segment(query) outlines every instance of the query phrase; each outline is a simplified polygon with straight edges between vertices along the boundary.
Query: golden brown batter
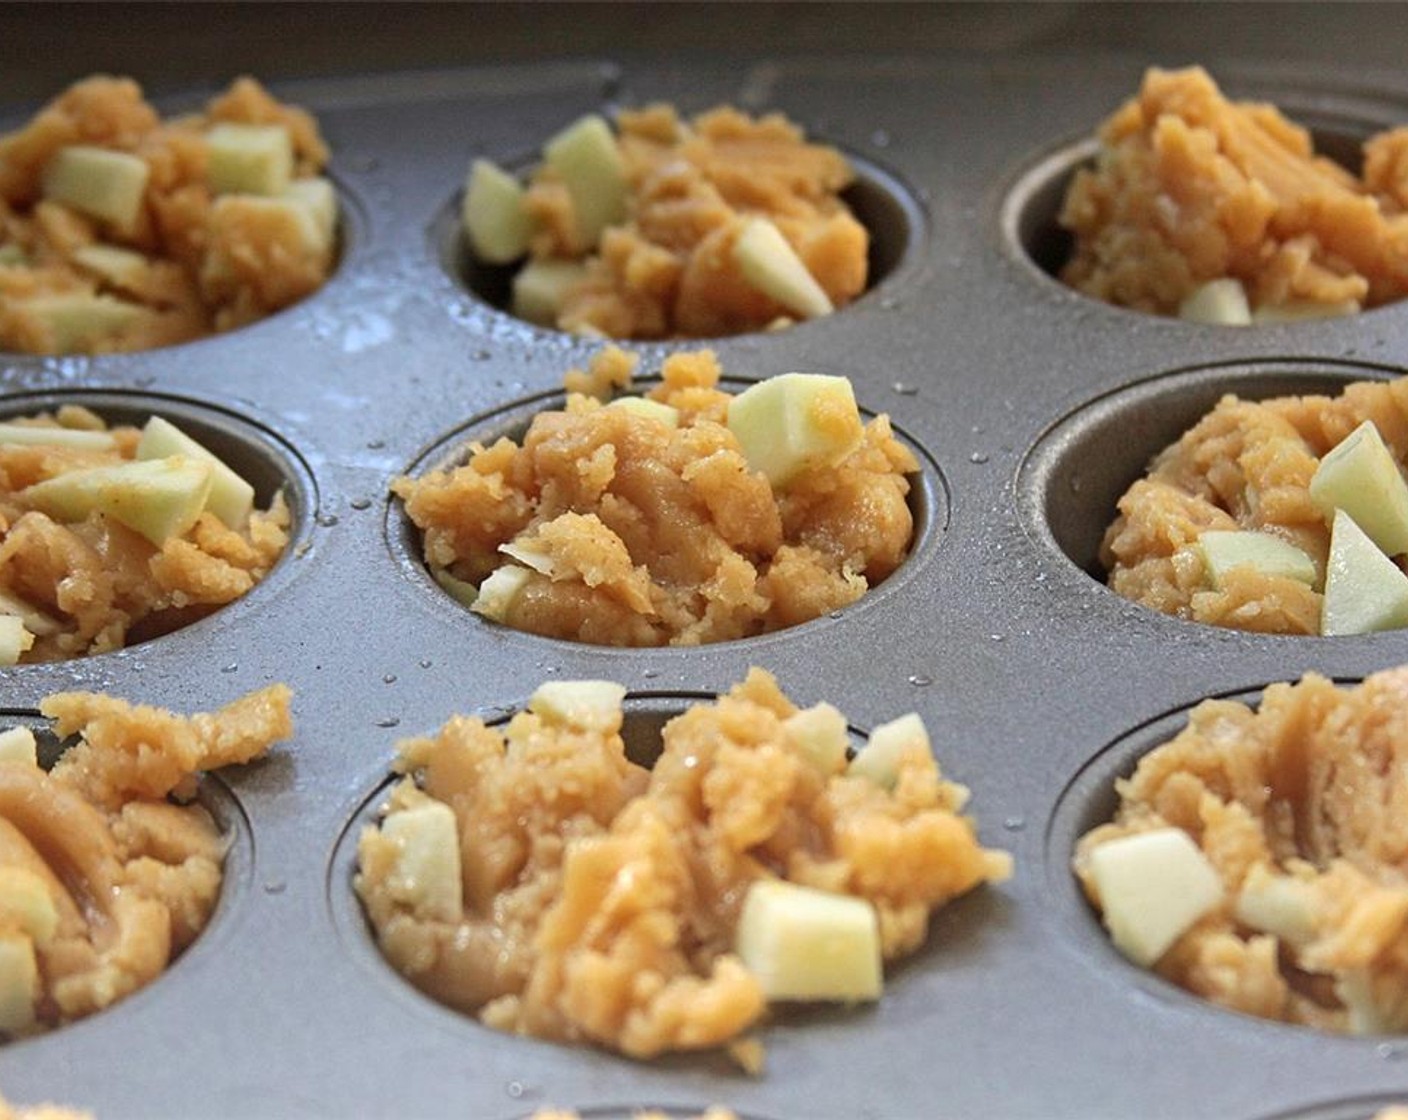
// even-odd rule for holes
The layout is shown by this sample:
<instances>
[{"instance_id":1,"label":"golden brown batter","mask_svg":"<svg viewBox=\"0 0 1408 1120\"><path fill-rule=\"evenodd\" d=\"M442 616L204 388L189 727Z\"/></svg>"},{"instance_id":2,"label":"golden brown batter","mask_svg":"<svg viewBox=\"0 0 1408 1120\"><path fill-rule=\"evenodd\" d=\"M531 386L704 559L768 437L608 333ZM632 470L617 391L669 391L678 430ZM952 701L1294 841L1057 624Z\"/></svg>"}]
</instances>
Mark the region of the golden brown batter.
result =
<instances>
[{"instance_id":1,"label":"golden brown batter","mask_svg":"<svg viewBox=\"0 0 1408 1120\"><path fill-rule=\"evenodd\" d=\"M217 902L228 841L205 809L193 801L200 771L252 760L292 733L289 689L277 684L241 698L215 713L184 717L99 694L78 692L51 695L40 705L58 737L80 736L50 771L12 753L0 758L0 1004L5 1020L0 1035L22 1036L46 1030L99 1011L155 979L202 932Z\"/></svg>"},{"instance_id":2,"label":"golden brown batter","mask_svg":"<svg viewBox=\"0 0 1408 1120\"><path fill-rule=\"evenodd\" d=\"M1062 272L1063 280L1095 298L1150 312L1175 315L1182 301L1205 282L1230 277L1242 282L1252 309L1373 307L1408 294L1408 128L1380 132L1365 144L1362 179L1314 152L1310 135L1267 104L1228 102L1205 71L1196 67L1178 71L1148 70L1139 94L1116 111L1100 128L1101 153L1094 167L1075 174L1059 219L1075 236L1074 255Z\"/></svg>"},{"instance_id":3,"label":"golden brown batter","mask_svg":"<svg viewBox=\"0 0 1408 1120\"><path fill-rule=\"evenodd\" d=\"M435 737L399 743L399 769L408 775L391 793L381 825L363 830L356 886L387 959L423 991L502 1030L567 1041L592 1042L642 1059L667 1051L723 1046L757 1024L767 1009L761 984L734 952L734 936L745 894L752 883L773 877L866 900L875 907L884 960L903 958L924 943L931 911L953 897L1011 873L1009 856L980 847L971 821L959 815L968 791L942 778L924 741L906 743L893 790L845 770L844 757L825 767L806 753L795 725L784 724L797 710L767 673L757 669L716 703L696 703L664 728L662 755L649 772L625 757L619 699L603 718L581 721L549 713L523 712L499 730L472 718L454 717ZM392 835L398 816L448 804L459 843L445 895L427 890L429 874L407 874L402 847Z\"/></svg>"}]
</instances>

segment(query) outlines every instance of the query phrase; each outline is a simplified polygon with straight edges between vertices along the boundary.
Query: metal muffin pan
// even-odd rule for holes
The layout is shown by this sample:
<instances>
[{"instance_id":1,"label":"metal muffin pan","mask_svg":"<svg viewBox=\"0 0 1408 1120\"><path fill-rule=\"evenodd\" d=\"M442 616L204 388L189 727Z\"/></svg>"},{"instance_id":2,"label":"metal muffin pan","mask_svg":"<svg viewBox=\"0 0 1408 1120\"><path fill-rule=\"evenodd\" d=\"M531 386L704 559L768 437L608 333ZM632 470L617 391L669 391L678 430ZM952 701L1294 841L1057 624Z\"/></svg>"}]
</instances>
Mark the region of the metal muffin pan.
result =
<instances>
[{"instance_id":1,"label":"metal muffin pan","mask_svg":"<svg viewBox=\"0 0 1408 1120\"><path fill-rule=\"evenodd\" d=\"M719 1102L754 1120L874 1117L1364 1117L1408 1090L1408 1040L1336 1038L1215 1010L1128 966L1110 946L1064 870L1074 832L1110 804L1107 785L1206 696L1248 694L1311 669L1345 681L1408 660L1408 633L1328 640L1260 637L1180 623L1116 598L1088 572L1110 503L1156 450L1224 389L1260 396L1408 368L1408 302L1349 320L1236 330L1201 327L1105 307L1066 289L1048 275L1056 200L1090 130L1137 86L1146 58L1054 56L1021 64L974 58L763 59L741 66L589 61L357 77L274 87L319 115L344 207L342 260L328 286L298 306L236 333L165 350L92 359L0 357L0 413L17 413L61 394L117 416L153 409L192 419L254 470L264 491L285 482L296 517L290 553L247 598L176 634L90 660L0 670L0 710L32 713L47 692L81 686L187 711L207 709L277 679L294 687L295 740L220 779L239 841L214 925L163 979L111 1010L48 1035L0 1048L0 1086L15 1101L61 1100L102 1117L443 1117L515 1120L548 1103L606 1117L653 1105L682 1114ZM745 380L798 369L849 375L863 409L887 413L925 461L916 504L926 523L911 560L851 608L785 632L697 649L605 650L515 633L469 615L425 576L388 481L459 452L467 435L521 424L599 344L520 324L470 291L454 236L454 205L471 155L525 163L544 138L582 112L659 99L693 112L721 102L781 111L857 158L888 275L853 307L785 332L713 340L727 374ZM455 711L502 718L543 678L611 677L630 688L633 730L739 680L754 663L770 669L797 703L834 702L860 732L910 709L924 715L945 774L970 786L983 841L1014 853L1016 877L942 909L924 949L892 971L878 1007L786 1012L766 1026L767 1074L748 1079L719 1057L679 1056L652 1063L496 1033L419 995L380 960L350 889L354 834L374 810L397 736L430 733ZM1356 136L1408 118L1408 82L1400 74L1219 65L1215 75L1232 94L1274 99L1329 134ZM637 345L648 374L677 344Z\"/></svg>"}]
</instances>

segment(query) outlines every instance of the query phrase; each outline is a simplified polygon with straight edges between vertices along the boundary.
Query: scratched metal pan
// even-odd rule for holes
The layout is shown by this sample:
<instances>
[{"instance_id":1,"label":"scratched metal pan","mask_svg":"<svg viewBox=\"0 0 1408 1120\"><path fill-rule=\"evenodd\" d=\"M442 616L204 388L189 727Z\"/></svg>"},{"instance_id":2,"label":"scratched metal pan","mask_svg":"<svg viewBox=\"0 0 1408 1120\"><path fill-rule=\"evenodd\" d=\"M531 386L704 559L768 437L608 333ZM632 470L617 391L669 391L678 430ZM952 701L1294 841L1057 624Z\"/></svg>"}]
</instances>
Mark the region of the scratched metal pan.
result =
<instances>
[{"instance_id":1,"label":"scratched metal pan","mask_svg":"<svg viewBox=\"0 0 1408 1120\"><path fill-rule=\"evenodd\" d=\"M107 1119L396 1116L514 1120L547 1103L605 1118L656 1105L679 1115L719 1102L754 1120L926 1117L1360 1118L1408 1092L1408 1065L1394 1039L1336 1038L1217 1011L1133 969L1109 945L1066 872L1073 837L1111 808L1109 786L1205 696L1247 694L1311 668L1345 681L1408 659L1408 634L1325 640L1258 637L1183 624L1121 601L1099 583L1095 548L1116 496L1152 454L1226 390L1257 396L1393 375L1408 357L1408 304L1341 321L1229 330L1155 319L1087 301L1051 278L1065 248L1053 214L1094 125L1135 88L1147 58L1057 56L1010 66L990 58L767 60L745 66L581 62L346 78L276 88L316 112L331 143L343 210L341 262L327 287L295 308L233 334L150 353L89 359L0 358L0 413L77 399L117 417L162 410L187 419L255 479L265 496L284 485L296 512L293 546L268 580L235 605L186 630L115 654L0 672L0 709L24 716L50 691L81 685L184 710L206 709L275 679L294 687L297 736L265 761L223 775L219 815L238 836L229 882L210 931L156 984L92 1019L0 1050L0 1086L16 1101L61 1100ZM697 649L630 651L592 648L505 631L463 611L427 578L387 483L475 437L520 423L597 344L520 324L492 304L493 281L468 269L454 219L458 191L472 155L524 166L547 136L583 112L659 99L692 111L722 102L784 112L853 157L862 177L851 198L875 235L877 284L849 309L784 332L716 341L726 371L743 379L800 369L849 375L864 410L888 413L924 463L915 504L923 529L904 568L852 608L783 633ZM924 949L893 973L878 1007L778 1015L763 1032L768 1071L752 1079L709 1057L647 1063L495 1033L420 996L380 962L350 888L356 830L373 812L397 735L431 732L455 711L501 717L545 677L614 677L631 689L631 733L643 743L671 710L737 682L754 663L772 671L798 703L834 702L861 731L912 708L924 715L946 773L970 786L983 840L1015 854L1016 877L942 910ZM1408 81L1399 74L1222 65L1217 75L1232 94L1276 100L1347 161L1360 137L1408 118ZM639 346L650 371L674 346Z\"/></svg>"}]
</instances>

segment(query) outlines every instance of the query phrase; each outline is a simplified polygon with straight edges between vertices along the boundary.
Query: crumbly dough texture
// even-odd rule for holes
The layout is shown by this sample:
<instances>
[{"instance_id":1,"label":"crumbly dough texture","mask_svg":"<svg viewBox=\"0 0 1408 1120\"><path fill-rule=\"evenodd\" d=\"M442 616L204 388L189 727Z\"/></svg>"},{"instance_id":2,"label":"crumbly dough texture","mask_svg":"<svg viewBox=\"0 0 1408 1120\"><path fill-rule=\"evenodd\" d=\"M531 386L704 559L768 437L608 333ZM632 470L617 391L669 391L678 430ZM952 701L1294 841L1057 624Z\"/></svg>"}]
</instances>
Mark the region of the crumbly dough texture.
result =
<instances>
[{"instance_id":1,"label":"crumbly dough texture","mask_svg":"<svg viewBox=\"0 0 1408 1120\"><path fill-rule=\"evenodd\" d=\"M823 773L788 736L781 721L796 711L770 675L757 669L717 702L695 704L664 728L662 754L650 772L627 760L617 721L605 731L590 731L524 712L498 730L471 718L455 717L434 737L399 743L399 769L411 776L395 786L384 811L390 815L435 799L453 807L461 843L464 913L458 922L428 916L398 890L393 873L397 848L377 826L363 830L355 884L386 956L417 988L502 1030L559 1040L591 1042L636 1057L725 1045L758 1023L766 1008L760 985L731 949L747 886L771 876L870 900L878 912L884 958L891 961L917 950L926 935L931 910L969 889L1009 875L1010 857L980 847L972 822L958 815L968 791L941 778L930 752L913 748L904 757L893 793L863 778Z\"/></svg>"},{"instance_id":2,"label":"crumbly dough texture","mask_svg":"<svg viewBox=\"0 0 1408 1120\"><path fill-rule=\"evenodd\" d=\"M40 705L59 737L80 737L49 771L23 762L0 762L0 873L38 876L59 915L52 937L30 938L38 966L40 995L30 1033L41 1032L99 1011L155 979L202 932L218 899L227 840L205 809L193 802L199 772L252 760L292 733L289 688L276 684L237 700L218 711L185 717L94 692L54 693ZM26 938L24 928L8 928L0 916L0 939Z\"/></svg>"},{"instance_id":3,"label":"crumbly dough texture","mask_svg":"<svg viewBox=\"0 0 1408 1120\"><path fill-rule=\"evenodd\" d=\"M1123 596L1174 616L1214 625L1266 633L1319 634L1323 594L1295 579L1264 574L1247 566L1230 571L1218 590L1212 588L1195 542L1205 530L1256 529L1277 535L1305 551L1315 562L1322 587L1331 534L1325 516L1310 498L1308 487L1321 459L1365 420L1372 420L1400 467L1408 463L1408 377L1392 381L1353 383L1337 397L1310 395L1247 401L1228 394L1206 417L1155 458L1146 477L1135 482L1118 502L1118 515L1105 534L1101 554L1111 588Z\"/></svg>"},{"instance_id":4,"label":"crumbly dough texture","mask_svg":"<svg viewBox=\"0 0 1408 1120\"><path fill-rule=\"evenodd\" d=\"M273 99L253 78L240 77L199 114L163 122L132 79L97 75L78 82L40 111L24 128L0 138L0 246L16 246L27 258L22 264L0 264L0 350L36 353L60 352L60 339L22 302L30 297L76 292L110 294L147 309L134 323L92 337L83 347L93 352L132 351L182 342L249 323L301 299L322 285L333 266L331 246L308 246L284 216L244 204L242 195L213 196L208 183L206 129L217 123L284 125L293 141L296 179L318 175L330 155L311 114ZM121 230L40 195L44 167L61 148L73 144L94 145L140 157L150 168L141 214L133 230ZM76 263L74 251L99 242L142 252L149 262L117 284Z\"/></svg>"},{"instance_id":5,"label":"crumbly dough texture","mask_svg":"<svg viewBox=\"0 0 1408 1120\"><path fill-rule=\"evenodd\" d=\"M869 235L839 196L855 177L846 159L832 147L808 143L800 129L778 113L754 119L730 107L717 108L685 122L671 106L657 104L637 111L623 110L617 117L618 147L624 161L629 194L629 219L605 230L597 247L581 245L569 193L548 167L534 174L525 205L540 229L530 249L536 259L587 259L589 275L569 291L558 317L559 328L623 339L720 336L765 328L790 312L746 282L733 259L732 248L748 217L763 216L773 221L836 307L847 304L866 289Z\"/></svg>"},{"instance_id":6,"label":"crumbly dough texture","mask_svg":"<svg viewBox=\"0 0 1408 1120\"><path fill-rule=\"evenodd\" d=\"M1223 903L1181 936L1154 966L1163 977L1223 1007L1261 1017L1355 1033L1399 1033L1408 1029L1408 779L1408 666L1374 674L1357 687L1339 688L1316 674L1268 688L1257 710L1233 701L1207 701L1194 709L1184 732L1143 758L1132 777L1116 784L1121 802L1113 822L1092 829L1078 844L1074 866L1094 904L1100 903L1086 866L1092 849L1116 838L1171 825L1188 832L1214 866L1225 888ZM1302 931L1293 937L1260 932L1237 921L1236 901L1247 882L1286 884L1300 901Z\"/></svg>"},{"instance_id":7,"label":"crumbly dough texture","mask_svg":"<svg viewBox=\"0 0 1408 1120\"><path fill-rule=\"evenodd\" d=\"M112 427L115 450L82 450L51 444L0 444L0 589L42 610L58 623L55 633L38 636L21 662L50 661L109 651L175 630L242 596L265 576L287 546L290 514L281 494L265 510L253 510L246 526L235 531L207 511L185 535L171 538L159 549L137 533L98 512L80 523L61 523L27 505L20 492L32 484L74 470L133 460L141 431L131 426ZM9 423L99 431L108 430L102 419L82 407L66 406L56 412Z\"/></svg>"},{"instance_id":8,"label":"crumbly dough texture","mask_svg":"<svg viewBox=\"0 0 1408 1120\"><path fill-rule=\"evenodd\" d=\"M1253 309L1297 303L1374 306L1403 297L1408 287L1408 127L1378 133L1365 144L1362 179L1314 152L1310 134L1268 104L1230 102L1203 69L1148 70L1138 94L1113 114L1099 129L1101 149L1094 167L1076 173L1058 220L1075 235L1074 253L1061 275L1066 282L1096 298L1148 312L1175 314L1182 300L1205 282L1230 276L1242 281Z\"/></svg>"},{"instance_id":9,"label":"crumbly dough texture","mask_svg":"<svg viewBox=\"0 0 1408 1120\"><path fill-rule=\"evenodd\" d=\"M392 483L410 518L422 530L424 556L430 567L476 586L508 561L504 545L548 557L513 601L503 622L520 630L591 643L632 646L687 645L734 639L795 625L843 607L892 573L906 556L914 526L906 495L918 460L892 433L885 415L868 423L862 445L836 467L817 467L775 493L763 474L752 471L724 421L731 396L716 386L721 372L712 352L680 353L665 359L661 383L646 395L681 411L676 430L584 394L629 383L636 359L610 348L596 357L590 371L569 373L566 408L536 415L520 446L505 437L486 448L476 444L466 465Z\"/></svg>"}]
</instances>

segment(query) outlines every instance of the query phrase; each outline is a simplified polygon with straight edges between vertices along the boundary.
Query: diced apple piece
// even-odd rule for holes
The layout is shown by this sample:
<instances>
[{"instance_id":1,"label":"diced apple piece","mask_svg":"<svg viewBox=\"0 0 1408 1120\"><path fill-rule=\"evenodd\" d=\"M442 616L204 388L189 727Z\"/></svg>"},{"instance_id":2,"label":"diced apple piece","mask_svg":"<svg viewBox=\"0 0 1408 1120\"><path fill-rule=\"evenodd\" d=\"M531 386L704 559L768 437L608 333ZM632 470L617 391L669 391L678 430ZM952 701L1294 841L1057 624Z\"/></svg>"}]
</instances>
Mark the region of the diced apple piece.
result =
<instances>
[{"instance_id":1,"label":"diced apple piece","mask_svg":"<svg viewBox=\"0 0 1408 1120\"><path fill-rule=\"evenodd\" d=\"M1186 832L1176 828L1165 828L1112 840L1091 850L1088 865L1100 901L1104 922L1117 948L1136 963L1146 967L1154 963L1188 929L1221 902L1223 887L1215 869Z\"/></svg>"},{"instance_id":2,"label":"diced apple piece","mask_svg":"<svg viewBox=\"0 0 1408 1120\"><path fill-rule=\"evenodd\" d=\"M1312 888L1310 884L1293 876L1273 873L1263 864L1258 864L1246 875L1235 904L1235 915L1238 921L1252 929L1273 935L1293 946L1304 945L1314 938L1317 928Z\"/></svg>"},{"instance_id":3,"label":"diced apple piece","mask_svg":"<svg viewBox=\"0 0 1408 1120\"><path fill-rule=\"evenodd\" d=\"M393 898L412 907L418 918L451 922L463 919L462 878L459 843L455 814L448 804L428 799L422 803L390 813L382 823L382 835L397 848L396 859L388 880L388 887Z\"/></svg>"},{"instance_id":4,"label":"diced apple piece","mask_svg":"<svg viewBox=\"0 0 1408 1120\"><path fill-rule=\"evenodd\" d=\"M1241 282L1235 278L1227 277L1205 283L1191 293L1181 302L1178 313L1179 317L1187 321L1207 324L1240 326L1251 324L1252 318L1245 290Z\"/></svg>"},{"instance_id":5,"label":"diced apple piece","mask_svg":"<svg viewBox=\"0 0 1408 1120\"><path fill-rule=\"evenodd\" d=\"M253 486L238 474L222 460L176 426L160 416L152 416L144 427L135 452L136 460L153 460L178 455L208 464L211 469L211 485L205 508L234 530L243 528L253 508L255 495Z\"/></svg>"},{"instance_id":6,"label":"diced apple piece","mask_svg":"<svg viewBox=\"0 0 1408 1120\"><path fill-rule=\"evenodd\" d=\"M1269 533L1250 531L1206 530L1199 536L1197 544L1203 556L1205 567L1214 588L1221 588L1228 572L1237 567L1251 567L1268 576L1289 578L1313 586L1318 578L1315 563L1303 550Z\"/></svg>"},{"instance_id":7,"label":"diced apple piece","mask_svg":"<svg viewBox=\"0 0 1408 1120\"><path fill-rule=\"evenodd\" d=\"M820 703L810 708L799 711L783 722L783 728L788 738L815 767L827 776L838 773L846 768L847 756L850 740L847 722L843 714L830 704Z\"/></svg>"},{"instance_id":8,"label":"diced apple piece","mask_svg":"<svg viewBox=\"0 0 1408 1120\"><path fill-rule=\"evenodd\" d=\"M134 155L86 145L62 147L50 161L43 174L42 192L45 198L67 205L89 216L108 222L121 232L132 232L140 214L149 174L148 163Z\"/></svg>"},{"instance_id":9,"label":"diced apple piece","mask_svg":"<svg viewBox=\"0 0 1408 1120\"><path fill-rule=\"evenodd\" d=\"M767 1000L851 1001L878 1000L884 983L878 919L874 907L865 899L827 892L782 881L764 880L753 882L744 901L734 945L743 964L757 977Z\"/></svg>"},{"instance_id":10,"label":"diced apple piece","mask_svg":"<svg viewBox=\"0 0 1408 1120\"><path fill-rule=\"evenodd\" d=\"M833 303L778 228L767 218L754 218L749 220L734 242L733 259L747 283L801 317L812 318L830 314L834 309Z\"/></svg>"},{"instance_id":11,"label":"diced apple piece","mask_svg":"<svg viewBox=\"0 0 1408 1120\"><path fill-rule=\"evenodd\" d=\"M543 152L545 163L557 172L571 197L577 232L585 248L595 247L603 230L625 219L627 211L627 186L624 163L609 125L600 116L589 114L557 134L544 145Z\"/></svg>"},{"instance_id":12,"label":"diced apple piece","mask_svg":"<svg viewBox=\"0 0 1408 1120\"><path fill-rule=\"evenodd\" d=\"M437 569L434 573L435 582L452 597L466 607L473 608L479 596L479 589L472 583L459 579L443 569Z\"/></svg>"},{"instance_id":13,"label":"diced apple piece","mask_svg":"<svg viewBox=\"0 0 1408 1120\"><path fill-rule=\"evenodd\" d=\"M121 289L130 290L139 283L149 266L148 259L141 253L114 246L99 244L89 244L76 249L71 256L76 263L94 273L110 285Z\"/></svg>"},{"instance_id":14,"label":"diced apple piece","mask_svg":"<svg viewBox=\"0 0 1408 1120\"><path fill-rule=\"evenodd\" d=\"M35 484L20 493L28 504L64 522L81 521L95 510L111 517L160 546L170 537L182 535L195 524L208 498L213 472L207 463L180 455L68 472Z\"/></svg>"},{"instance_id":15,"label":"diced apple piece","mask_svg":"<svg viewBox=\"0 0 1408 1120\"><path fill-rule=\"evenodd\" d=\"M1344 510L1381 550L1390 556L1408 551L1408 486L1373 422L1366 420L1322 459L1309 484L1309 495L1329 520L1336 510Z\"/></svg>"},{"instance_id":16,"label":"diced apple piece","mask_svg":"<svg viewBox=\"0 0 1408 1120\"><path fill-rule=\"evenodd\" d=\"M331 248L336 230L338 207L336 191L331 181L324 177L310 177L292 180L280 197L304 207L313 219L325 247Z\"/></svg>"},{"instance_id":17,"label":"diced apple piece","mask_svg":"<svg viewBox=\"0 0 1408 1120\"><path fill-rule=\"evenodd\" d=\"M679 423L679 411L672 406L647 398L632 396L624 396L611 401L607 407L619 408L637 415L655 420L670 428L677 428Z\"/></svg>"},{"instance_id":18,"label":"diced apple piece","mask_svg":"<svg viewBox=\"0 0 1408 1120\"><path fill-rule=\"evenodd\" d=\"M621 727L622 705L626 692L625 687L615 682L600 680L583 680L579 681L549 681L539 686L527 701L529 710L551 722L585 730L612 732Z\"/></svg>"},{"instance_id":19,"label":"diced apple piece","mask_svg":"<svg viewBox=\"0 0 1408 1120\"><path fill-rule=\"evenodd\" d=\"M38 968L33 944L29 937L18 932L0 931L0 1032L13 1035L25 1031L34 1025L36 1020L35 1005L40 993Z\"/></svg>"},{"instance_id":20,"label":"diced apple piece","mask_svg":"<svg viewBox=\"0 0 1408 1120\"><path fill-rule=\"evenodd\" d=\"M37 766L37 741L32 731L28 727L18 726L0 732L0 764L14 764Z\"/></svg>"},{"instance_id":21,"label":"diced apple piece","mask_svg":"<svg viewBox=\"0 0 1408 1120\"><path fill-rule=\"evenodd\" d=\"M42 324L50 335L51 344L56 352L65 353L85 348L130 329L152 313L145 307L107 295L95 295L84 292L69 292L55 295L35 296L14 301L12 307Z\"/></svg>"},{"instance_id":22,"label":"diced apple piece","mask_svg":"<svg viewBox=\"0 0 1408 1120\"><path fill-rule=\"evenodd\" d=\"M113 449L116 445L114 437L108 432L35 424L20 424L0 423L0 445L17 445L34 446L49 445L80 450L104 451Z\"/></svg>"},{"instance_id":23,"label":"diced apple piece","mask_svg":"<svg viewBox=\"0 0 1408 1120\"><path fill-rule=\"evenodd\" d=\"M47 884L34 872L22 867L0 867L0 929L13 929L25 934L42 950L52 941L58 927L58 913Z\"/></svg>"},{"instance_id":24,"label":"diced apple piece","mask_svg":"<svg viewBox=\"0 0 1408 1120\"><path fill-rule=\"evenodd\" d=\"M266 124L220 123L210 128L206 135L209 156L207 174L211 189L216 193L246 193L277 197L286 190L292 177L294 158L292 142L288 130L282 125Z\"/></svg>"},{"instance_id":25,"label":"diced apple piece","mask_svg":"<svg viewBox=\"0 0 1408 1120\"><path fill-rule=\"evenodd\" d=\"M909 713L873 729L866 743L852 759L847 768L847 775L863 777L884 789L893 789L898 780L900 762L904 755L916 748L927 753L931 751L930 739L921 717L916 713Z\"/></svg>"},{"instance_id":26,"label":"diced apple piece","mask_svg":"<svg viewBox=\"0 0 1408 1120\"><path fill-rule=\"evenodd\" d=\"M1310 301L1293 301L1280 305L1271 305L1257 308L1252 314L1252 322L1257 325L1281 323L1348 316L1359 313L1361 305L1352 299L1330 303L1321 303Z\"/></svg>"},{"instance_id":27,"label":"diced apple piece","mask_svg":"<svg viewBox=\"0 0 1408 1120\"><path fill-rule=\"evenodd\" d=\"M544 326L554 326L568 290L578 283L586 274L586 267L581 261L533 260L524 265L513 278L511 308L514 315L529 322Z\"/></svg>"},{"instance_id":28,"label":"diced apple piece","mask_svg":"<svg viewBox=\"0 0 1408 1120\"><path fill-rule=\"evenodd\" d=\"M1351 635L1408 627L1408 577L1385 555L1344 510L1337 510L1333 523L1322 607L1321 634L1326 636Z\"/></svg>"},{"instance_id":29,"label":"diced apple piece","mask_svg":"<svg viewBox=\"0 0 1408 1120\"><path fill-rule=\"evenodd\" d=\"M2 614L0 618L0 665L17 665L23 653L29 650L34 644L35 636L26 629L21 618L14 615Z\"/></svg>"},{"instance_id":30,"label":"diced apple piece","mask_svg":"<svg viewBox=\"0 0 1408 1120\"><path fill-rule=\"evenodd\" d=\"M526 568L513 565L506 565L495 570L480 585L471 609L484 616L498 622L504 622L514 602L533 577L533 573Z\"/></svg>"},{"instance_id":31,"label":"diced apple piece","mask_svg":"<svg viewBox=\"0 0 1408 1120\"><path fill-rule=\"evenodd\" d=\"M549 554L533 543L516 540L499 546L498 551L517 561L525 567L552 578L557 570L557 565Z\"/></svg>"},{"instance_id":32,"label":"diced apple piece","mask_svg":"<svg viewBox=\"0 0 1408 1120\"><path fill-rule=\"evenodd\" d=\"M50 636L61 628L59 622L37 607L8 592L0 590L0 616L11 615L19 617L28 631L38 637Z\"/></svg>"},{"instance_id":33,"label":"diced apple piece","mask_svg":"<svg viewBox=\"0 0 1408 1120\"><path fill-rule=\"evenodd\" d=\"M807 468L835 465L853 451L864 439L864 431L850 381L844 377L803 373L787 373L757 383L734 398L728 407L727 426L740 444L751 467L764 473L774 487L781 488Z\"/></svg>"},{"instance_id":34,"label":"diced apple piece","mask_svg":"<svg viewBox=\"0 0 1408 1120\"><path fill-rule=\"evenodd\" d=\"M507 264L521 257L527 252L533 224L524 204L525 191L516 178L488 159L475 159L472 164L466 183L462 211L462 220L474 257L491 264Z\"/></svg>"}]
</instances>

